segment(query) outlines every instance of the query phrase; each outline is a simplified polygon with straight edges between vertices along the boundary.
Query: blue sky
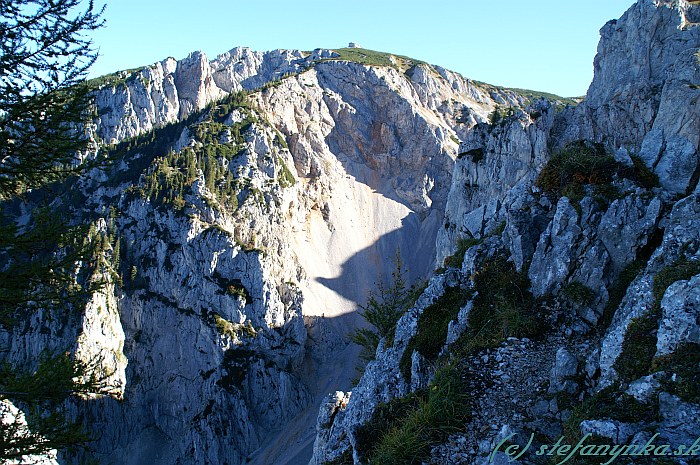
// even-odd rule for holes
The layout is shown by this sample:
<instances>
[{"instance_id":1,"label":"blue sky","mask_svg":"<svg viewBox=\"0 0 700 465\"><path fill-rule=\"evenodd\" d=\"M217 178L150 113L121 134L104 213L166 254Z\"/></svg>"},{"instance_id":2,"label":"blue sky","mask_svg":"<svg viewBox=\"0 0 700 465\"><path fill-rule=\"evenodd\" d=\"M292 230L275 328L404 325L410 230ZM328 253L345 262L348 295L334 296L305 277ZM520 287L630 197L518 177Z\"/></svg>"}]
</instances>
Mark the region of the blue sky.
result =
<instances>
[{"instance_id":1,"label":"blue sky","mask_svg":"<svg viewBox=\"0 0 700 465\"><path fill-rule=\"evenodd\" d=\"M594 0L578 1L556 0L478 0L428 0L424 1L364 0L346 1L206 0L113 0L107 4L105 28L92 34L93 40L101 55L91 72L92 77L123 69L146 65L170 56L180 59L195 50L202 50L211 58L236 46L246 46L262 51L280 48L308 50L320 47L339 48L353 40L366 48L405 55L443 66L473 79L499 85L552 92L564 96L584 95L592 78L594 58L601 28L606 21L620 17L634 0Z\"/></svg>"}]
</instances>

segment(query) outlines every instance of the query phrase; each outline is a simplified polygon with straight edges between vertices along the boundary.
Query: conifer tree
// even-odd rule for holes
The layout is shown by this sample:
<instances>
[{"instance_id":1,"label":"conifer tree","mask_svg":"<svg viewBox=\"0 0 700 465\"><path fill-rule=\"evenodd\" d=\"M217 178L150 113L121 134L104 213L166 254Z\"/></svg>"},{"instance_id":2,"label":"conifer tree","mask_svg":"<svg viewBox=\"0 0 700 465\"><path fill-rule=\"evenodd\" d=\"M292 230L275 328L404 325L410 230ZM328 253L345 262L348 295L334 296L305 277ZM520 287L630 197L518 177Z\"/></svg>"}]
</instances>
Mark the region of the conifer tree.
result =
<instances>
[{"instance_id":1,"label":"conifer tree","mask_svg":"<svg viewBox=\"0 0 700 465\"><path fill-rule=\"evenodd\" d=\"M386 338L392 339L397 321L411 305L415 294L415 286L409 286L406 277L407 272L405 268L399 251L397 251L394 261L394 269L391 276L391 281L388 286L382 283L377 284L377 290L370 293L366 304L360 307L362 311L361 315L371 327L359 328L352 335L352 341L361 346L362 350L360 354L361 361L365 363L374 359L377 348L381 339Z\"/></svg>"},{"instance_id":2,"label":"conifer tree","mask_svg":"<svg viewBox=\"0 0 700 465\"><path fill-rule=\"evenodd\" d=\"M60 312L80 309L85 299L99 284L76 276L76 263L90 260L99 240L91 241L88 228L79 225L66 206L59 212L54 188L92 164L84 161L90 143L83 131L91 112L90 89L84 78L97 55L85 34L102 26L101 12L95 9L92 1L72 0L0 0L0 325L10 331L19 323L25 324L34 312ZM95 367L75 360L67 353L47 354L23 367L4 362L0 363L0 401L6 414L9 400L23 411L26 423L19 421L4 423L0 432L0 462L22 460L22 456L75 446L88 439L77 426L66 420L62 407L70 396L102 392L104 378L95 371ZM31 216L28 222L17 222L17 214L21 205L31 205ZM0 358L7 349L0 346Z\"/></svg>"}]
</instances>

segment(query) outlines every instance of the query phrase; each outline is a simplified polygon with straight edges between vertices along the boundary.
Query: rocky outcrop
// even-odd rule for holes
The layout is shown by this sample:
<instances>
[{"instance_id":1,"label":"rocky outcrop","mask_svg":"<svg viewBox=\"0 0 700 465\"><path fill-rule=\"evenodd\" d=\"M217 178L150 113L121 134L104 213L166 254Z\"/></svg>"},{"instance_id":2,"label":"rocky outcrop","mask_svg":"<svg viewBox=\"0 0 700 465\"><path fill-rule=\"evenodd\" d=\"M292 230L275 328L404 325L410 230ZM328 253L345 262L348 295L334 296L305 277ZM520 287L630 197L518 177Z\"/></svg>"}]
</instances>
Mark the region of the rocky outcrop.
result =
<instances>
[{"instance_id":1,"label":"rocky outcrop","mask_svg":"<svg viewBox=\"0 0 700 465\"><path fill-rule=\"evenodd\" d=\"M601 30L601 40L594 64L594 78L583 104L573 111L572 124L566 124L559 142L581 139L601 141L612 147L624 147L632 153L636 153L658 174L663 188L675 194L684 194L695 187L697 180L699 137L697 97L700 90L700 70L696 54L700 31L696 26L697 6L685 0L656 2L651 0L639 1L619 19L608 22Z\"/></svg>"},{"instance_id":2,"label":"rocky outcrop","mask_svg":"<svg viewBox=\"0 0 700 465\"><path fill-rule=\"evenodd\" d=\"M619 441L660 433L666 441L686 441L697 428L697 401L684 383L695 373L676 359L698 343L698 143L698 6L688 2L639 0L622 18L603 27L593 82L584 101L574 108L473 82L445 69L386 56L389 66L354 63L331 50L255 52L239 47L212 60L200 53L105 78L96 91L97 116L94 134L120 157L113 167L83 176L70 199L56 202L96 224L95 235L104 241L98 274L108 284L90 299L84 312L64 319L39 311L14 331L0 331L3 361L25 366L44 352L70 351L108 375L112 395L85 399L73 409L99 436L92 446L102 461L129 464L286 463L313 458L313 463L368 460L364 427L382 404L407 397L413 401L438 390L435 362L453 365L470 396L463 426L453 435L434 435L430 463L487 463L495 445L515 436L557 439L563 430L595 433ZM358 325L357 308L377 282L386 281L397 248L414 279L435 272L415 304L398 321L393 337L383 340L356 387L349 393L357 349L347 343L347 332ZM618 164L606 185L581 175L575 193L546 190L535 180L555 151L579 139L579 145L614 154ZM607 405L632 401L660 413L653 422L609 412L576 419L574 406L599 400ZM486 328L484 296L503 289L490 303L502 324L497 337L469 346L482 335L474 326L480 320ZM448 302L451 322L442 314L430 354L417 347L421 326ZM508 275L492 289L479 288L478 281L492 271ZM4 402L3 421L20 418L20 412ZM524 303L533 314L513 313L514 301ZM641 163L659 176L657 187ZM627 364L631 350L642 361Z\"/></svg>"},{"instance_id":3,"label":"rocky outcrop","mask_svg":"<svg viewBox=\"0 0 700 465\"><path fill-rule=\"evenodd\" d=\"M380 348L358 385L340 405L330 402L320 416L314 463L350 463L366 463L372 442L387 434L373 416L376 411L385 416L404 407L415 398L440 387L430 384L435 372L408 341L417 338L426 296L434 301L446 292L445 279L461 286L467 303L454 313L441 354L441 361L462 371L464 379L484 380L482 385L470 385L469 419L463 424L463 432L434 441L424 460L431 463L482 463L510 459L503 451L491 455L505 441L523 448L531 434L556 441L563 432L583 435L590 433L619 443L643 443L656 434L671 445L692 444L699 398L689 386L696 380L698 245L697 199L698 145L697 111L699 30L695 25L700 7L685 1L639 1L619 20L610 22L602 29L593 82L583 103L557 113L545 100L476 126L462 139L446 204L444 225L437 236L437 264L453 265L464 254L461 268L434 276L417 304L398 321L394 343ZM528 339L508 338L497 346L464 355L465 336L476 338L480 334L471 317L479 297L472 289L490 260L504 254L519 272L526 274L537 303L532 306L543 332L532 348ZM534 180L555 151L581 139L606 149L619 165L608 186L581 185L577 192L557 193L545 190ZM659 187L654 187L642 163L658 176ZM536 457L521 456L517 463L534 463ZM358 439L367 427L375 437ZM511 309L493 309L494 319ZM427 337L435 337L437 329L432 327ZM660 412L654 419L646 412Z\"/></svg>"},{"instance_id":4,"label":"rocky outcrop","mask_svg":"<svg viewBox=\"0 0 700 465\"><path fill-rule=\"evenodd\" d=\"M397 249L415 279L434 269L435 239L444 212L459 141L475 123L483 121L498 102L519 108L526 100L514 92L477 84L442 68L389 60L394 66L373 66L338 60L338 53L329 50L256 52L240 47L210 61L200 52L178 62L171 58L142 69L106 77L96 92L97 115L95 133L119 159L110 169L92 171L80 180L69 205L63 205L95 223L105 246L104 254L109 285L92 298L81 318L54 329L45 317L12 334L0 334L9 345L8 360L21 365L45 350L71 350L80 358L99 361L114 388L112 396L89 399L75 407L79 417L101 433L93 446L99 460L128 464L281 463L284 459L309 460L319 405L328 392L348 388L354 375L357 349L348 343L347 333L359 324L355 310L375 284L388 278Z\"/></svg>"},{"instance_id":5,"label":"rocky outcrop","mask_svg":"<svg viewBox=\"0 0 700 465\"><path fill-rule=\"evenodd\" d=\"M170 58L138 70L117 73L107 78L99 78L105 82L95 95L98 112L96 123L98 136L110 144L142 134L162 125L180 120L232 92L255 89L268 82L281 78L286 74L299 72L307 68L314 60L331 55L328 51L318 50L310 55L297 51L276 50L264 53L253 51L246 47L238 47L210 61L203 52L194 52L181 61Z\"/></svg>"},{"instance_id":6,"label":"rocky outcrop","mask_svg":"<svg viewBox=\"0 0 700 465\"><path fill-rule=\"evenodd\" d=\"M461 187L451 189L447 201L444 227L439 232L437 242L437 262L441 265L445 257L454 253L454 245L458 239L467 237L480 238L496 229L503 218L496 213L504 206L504 198L510 190L519 184L531 181L549 155L547 144L556 111L555 107L544 99L536 102L525 111L518 110L495 125L480 124L472 130L461 144L453 175L452 185Z\"/></svg>"}]
</instances>

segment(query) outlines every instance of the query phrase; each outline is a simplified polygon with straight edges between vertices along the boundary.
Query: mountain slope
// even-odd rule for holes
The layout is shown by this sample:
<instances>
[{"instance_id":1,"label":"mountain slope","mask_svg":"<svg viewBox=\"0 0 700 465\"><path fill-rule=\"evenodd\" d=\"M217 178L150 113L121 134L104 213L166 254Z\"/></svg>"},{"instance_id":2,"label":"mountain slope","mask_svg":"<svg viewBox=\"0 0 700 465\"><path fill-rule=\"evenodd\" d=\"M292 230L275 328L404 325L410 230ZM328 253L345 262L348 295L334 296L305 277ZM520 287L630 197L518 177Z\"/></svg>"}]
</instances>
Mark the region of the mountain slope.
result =
<instances>
[{"instance_id":1,"label":"mountain slope","mask_svg":"<svg viewBox=\"0 0 700 465\"><path fill-rule=\"evenodd\" d=\"M594 80L583 103L558 113L545 102L472 129L461 143L447 200L444 226L437 234L437 257L448 269L434 276L414 307L399 320L394 338L383 343L353 392L331 394L321 408L313 463L539 463L535 452L566 435L565 444L575 444L589 432L588 445L644 443L651 438L674 448L694 443L700 426L696 421L700 400L691 385L698 380L697 285L700 260L698 229L698 100L700 31L697 27L700 7L687 1L659 2L640 0L619 19L602 27Z\"/></svg>"},{"instance_id":2,"label":"mountain slope","mask_svg":"<svg viewBox=\"0 0 700 465\"><path fill-rule=\"evenodd\" d=\"M118 391L113 398L89 399L72 407L96 435L95 456L106 463L138 464L181 463L283 463L295 449L310 457L318 406L325 393L351 386L358 349L348 344L347 334L360 323L355 311L375 283L386 278L397 248L416 279L434 269L435 237L439 229L459 139L498 104L520 106L526 99L516 93L477 85L447 70L422 64L379 66L345 61L329 50L256 52L238 48L211 61L198 52L179 62L172 60L96 80L97 116L93 130L101 153L116 158L112 167L92 171L74 186L69 196L55 200L53 208L68 208L93 224L102 244L102 273L111 283L84 314L57 326L52 315L41 315L24 329L0 334L9 349L3 356L12 363L26 364L46 349L75 351L82 358L101 357L100 370L113 374Z\"/></svg>"}]
</instances>

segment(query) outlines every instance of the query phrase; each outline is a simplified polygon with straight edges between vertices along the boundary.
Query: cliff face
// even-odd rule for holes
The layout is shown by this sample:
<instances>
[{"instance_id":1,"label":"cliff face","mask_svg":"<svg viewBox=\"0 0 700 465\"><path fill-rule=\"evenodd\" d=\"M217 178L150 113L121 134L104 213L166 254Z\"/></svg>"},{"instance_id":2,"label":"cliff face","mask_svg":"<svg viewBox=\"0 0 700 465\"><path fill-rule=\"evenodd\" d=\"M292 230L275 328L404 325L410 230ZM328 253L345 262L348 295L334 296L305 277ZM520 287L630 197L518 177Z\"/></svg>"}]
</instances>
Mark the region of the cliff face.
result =
<instances>
[{"instance_id":1,"label":"cliff face","mask_svg":"<svg viewBox=\"0 0 700 465\"><path fill-rule=\"evenodd\" d=\"M657 432L658 444L691 444L696 440L699 398L680 386L698 379L696 283L700 269L697 228L699 127L698 118L700 28L696 28L700 7L685 1L660 2L640 0L618 20L609 22L601 30L594 79L583 103L560 111L543 100L507 115L495 124L478 124L462 139L447 198L444 225L437 234L437 261L448 269L434 276L414 306L399 320L393 340L381 341L376 356L352 393L336 392L320 408L313 463L389 463L411 453L431 463L502 463L514 459L496 446L513 443L521 453L532 436L536 444L515 463L533 463L540 445L554 444L563 433L573 445L588 432L594 436L588 443L643 444ZM456 427L429 413L441 406L431 395L447 386L467 394L448 406L459 420ZM603 172L590 161L608 159ZM446 381L446 373L458 373L456 385Z\"/></svg>"},{"instance_id":2,"label":"cliff face","mask_svg":"<svg viewBox=\"0 0 700 465\"><path fill-rule=\"evenodd\" d=\"M255 52L239 47L211 61L198 52L179 62L169 59L148 67L103 78L96 93L97 111L94 133L102 143L100 151L117 157L113 166L88 173L76 185L70 197L55 203L96 224L95 235L103 243L101 272L111 284L91 299L84 313L58 325L53 315L40 314L25 327L0 334L9 349L3 356L17 365L37 358L42 351L71 351L85 360L100 360L99 371L112 374L113 396L79 401L72 409L96 435L95 456L106 463L135 464L282 463L298 454L299 460L310 459L318 407L326 393L352 385L357 349L348 343L347 333L359 324L355 311L376 282L386 280L398 249L414 277L421 277L434 268L435 238L442 221L459 140L498 104L519 107L526 99L512 92L475 84L445 69L388 57L391 66L372 66L337 60L339 54L328 50Z\"/></svg>"},{"instance_id":3,"label":"cliff face","mask_svg":"<svg viewBox=\"0 0 700 465\"><path fill-rule=\"evenodd\" d=\"M239 47L210 61L201 53L104 78L96 92L97 116L93 130L102 152L117 157L113 166L84 175L69 195L53 204L95 224L92 239L104 242L96 272L109 283L89 300L83 313L65 318L43 312L13 331L0 331L3 359L22 366L46 351L70 351L108 374L113 395L79 401L70 410L96 434L95 455L107 464L301 464L313 456L313 463L367 463L387 434L376 424L412 425L404 417L429 418L442 427L432 431L419 452L435 463L485 463L500 440L518 441L536 433L540 443L571 432L590 433L622 443L657 433L674 444L694 442L699 408L692 389L698 367L682 365L678 359L695 360L698 337L698 118L698 7L687 2L639 0L621 19L602 28L594 78L585 100L574 108L473 82L447 70L387 55L373 66L345 60L341 50L255 52ZM399 320L392 340L384 340L350 395L357 350L345 336L362 322L355 312L376 284L388 278L397 249L415 280L437 269L413 307ZM445 366L458 374L459 408L437 420L426 406L445 396ZM575 171L566 185L552 185L567 168L560 155L583 157L593 168ZM619 414L624 410L653 412L653 420ZM2 417L22 417L11 404L2 403ZM619 406L582 415L593 402ZM481 330L493 321L502 325L488 339ZM485 122L498 104L499 121Z\"/></svg>"},{"instance_id":4,"label":"cliff face","mask_svg":"<svg viewBox=\"0 0 700 465\"><path fill-rule=\"evenodd\" d=\"M102 79L104 83L96 95L96 103L98 110L97 135L109 143L138 135L162 125L183 119L194 111L202 110L206 105L232 92L260 87L265 83L281 78L286 73L295 73L304 69L315 60L331 53L322 51L306 56L302 52L278 50L264 53L253 51L245 47L237 47L211 61L202 52L194 52L180 62L170 58L139 70L117 73Z\"/></svg>"}]
</instances>

